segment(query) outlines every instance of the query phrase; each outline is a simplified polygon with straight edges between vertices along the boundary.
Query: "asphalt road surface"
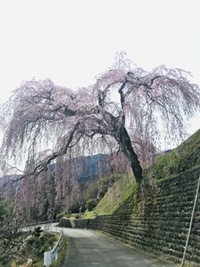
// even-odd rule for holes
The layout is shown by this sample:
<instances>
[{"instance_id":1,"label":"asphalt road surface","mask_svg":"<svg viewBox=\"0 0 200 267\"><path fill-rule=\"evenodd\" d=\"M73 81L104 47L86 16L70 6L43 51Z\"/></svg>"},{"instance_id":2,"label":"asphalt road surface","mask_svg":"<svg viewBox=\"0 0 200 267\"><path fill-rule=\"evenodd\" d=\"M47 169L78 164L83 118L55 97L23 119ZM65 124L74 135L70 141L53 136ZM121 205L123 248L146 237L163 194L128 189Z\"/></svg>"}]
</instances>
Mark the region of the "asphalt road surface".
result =
<instances>
[{"instance_id":1,"label":"asphalt road surface","mask_svg":"<svg viewBox=\"0 0 200 267\"><path fill-rule=\"evenodd\" d=\"M88 230L76 229L69 229L63 228L64 232L67 236L68 244L67 251L67 255L63 267L89 267L93 266L100 267L174 267L175 265L163 262L159 260L149 256L146 254L138 251L110 237L108 237L98 232Z\"/></svg>"}]
</instances>

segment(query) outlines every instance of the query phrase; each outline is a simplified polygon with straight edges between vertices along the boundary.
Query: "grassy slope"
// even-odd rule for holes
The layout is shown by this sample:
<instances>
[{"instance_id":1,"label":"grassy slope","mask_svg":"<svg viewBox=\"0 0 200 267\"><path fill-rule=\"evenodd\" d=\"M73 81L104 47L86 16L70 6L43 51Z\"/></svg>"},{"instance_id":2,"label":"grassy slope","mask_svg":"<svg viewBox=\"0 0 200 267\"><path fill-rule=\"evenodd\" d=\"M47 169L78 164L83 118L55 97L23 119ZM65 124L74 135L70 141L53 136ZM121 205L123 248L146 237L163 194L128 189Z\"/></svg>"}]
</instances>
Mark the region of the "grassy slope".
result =
<instances>
[{"instance_id":1,"label":"grassy slope","mask_svg":"<svg viewBox=\"0 0 200 267\"><path fill-rule=\"evenodd\" d=\"M174 176L189 169L200 165L200 129L190 137L178 147L174 150L171 153L159 156L158 157L154 166L148 170L148 176L154 176L158 180L162 179L166 179L171 176ZM108 191L99 203L95 210L92 212L93 216L96 215L107 214L111 214L118 208L119 204L124 202L137 188L134 177L130 174L128 175L122 175Z\"/></svg>"},{"instance_id":2,"label":"grassy slope","mask_svg":"<svg viewBox=\"0 0 200 267\"><path fill-rule=\"evenodd\" d=\"M165 155L162 155L157 158L155 166L148 171L148 174L152 176L152 175L157 179L164 179L170 176L178 174L183 172L196 166L200 166L200 130L198 130L178 147L170 153Z\"/></svg>"},{"instance_id":3,"label":"grassy slope","mask_svg":"<svg viewBox=\"0 0 200 267\"><path fill-rule=\"evenodd\" d=\"M118 179L112 187L108 189L107 193L105 195L99 203L96 208L94 212L99 215L104 214L112 214L119 206L122 203L131 195L133 191L136 186L136 183L134 178L132 174L123 174L125 175L120 175Z\"/></svg>"}]
</instances>

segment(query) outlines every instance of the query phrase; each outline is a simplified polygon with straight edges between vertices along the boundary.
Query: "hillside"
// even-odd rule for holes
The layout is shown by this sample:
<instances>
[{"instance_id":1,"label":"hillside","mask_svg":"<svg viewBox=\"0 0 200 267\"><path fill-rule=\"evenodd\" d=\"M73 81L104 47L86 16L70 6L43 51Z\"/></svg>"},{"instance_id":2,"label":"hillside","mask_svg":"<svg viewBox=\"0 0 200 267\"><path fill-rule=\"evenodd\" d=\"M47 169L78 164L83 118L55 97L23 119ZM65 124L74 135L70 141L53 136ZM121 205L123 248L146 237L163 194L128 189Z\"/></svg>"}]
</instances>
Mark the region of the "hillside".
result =
<instances>
[{"instance_id":1,"label":"hillside","mask_svg":"<svg viewBox=\"0 0 200 267\"><path fill-rule=\"evenodd\" d=\"M58 161L54 164L51 164L47 172L42 172L38 177L30 177L20 180L16 183L12 183L13 178L14 177L8 176L0 179L0 190L3 189L3 185L11 182L12 186L8 186L7 190L3 192L3 196L7 199L12 199L14 206L15 217L20 218L26 221L37 221L53 219L61 212L77 212L85 206L85 196L87 191L91 184L97 183L100 178L110 175L111 172L124 172L127 165L127 163L124 159L123 155L117 154L119 155L113 155L99 154L90 156L73 158L63 161Z\"/></svg>"},{"instance_id":2,"label":"hillside","mask_svg":"<svg viewBox=\"0 0 200 267\"><path fill-rule=\"evenodd\" d=\"M152 177L155 177L157 180L166 178L172 175L180 174L181 173L194 167L195 166L200 165L200 129L197 131L179 146L178 147L167 154L158 156L158 157L154 166L148 170L148 175Z\"/></svg>"},{"instance_id":3,"label":"hillside","mask_svg":"<svg viewBox=\"0 0 200 267\"><path fill-rule=\"evenodd\" d=\"M172 176L175 176L190 169L195 167L200 166L200 129L191 136L179 146L173 150L158 156L156 160L154 165L149 168L146 172L150 185L155 180L159 181L160 180L167 179ZM95 209L93 214L98 215L107 214L111 214L116 211L118 207L124 203L133 193L138 191L138 187L135 182L133 175L129 173L125 173L124 175L120 175L112 187L110 187L104 197L100 201Z\"/></svg>"},{"instance_id":4,"label":"hillside","mask_svg":"<svg viewBox=\"0 0 200 267\"><path fill-rule=\"evenodd\" d=\"M105 214L111 214L117 210L121 204L129 198L137 187L135 180L132 174L130 173L126 173L118 176L118 178L112 187L109 188L105 195L94 210L96 214L100 215Z\"/></svg>"},{"instance_id":5,"label":"hillside","mask_svg":"<svg viewBox=\"0 0 200 267\"><path fill-rule=\"evenodd\" d=\"M109 234L134 247L175 263L180 264L182 260L185 246L187 248L186 253L186 266L200 266L200 247L199 243L200 235L200 197L196 198L196 193L200 172L200 129L198 131L170 153L158 157L155 165L148 169L146 173L147 174L146 181L140 188L135 186L131 187L127 198L125 197L127 188L126 178L121 175L121 185L120 189L123 194L117 194L117 187L118 180L99 203L98 207L106 207L101 210L96 209L96 217L92 219L80 220L75 221L75 227L80 228L86 227L89 229L99 230ZM194 211L194 218L190 232L187 231L190 227L191 217L195 198L198 202ZM117 201L122 203L115 206L109 198L115 197L113 203ZM186 241L188 237L188 232L190 236L188 246L186 246ZM107 209L106 201L112 206Z\"/></svg>"}]
</instances>

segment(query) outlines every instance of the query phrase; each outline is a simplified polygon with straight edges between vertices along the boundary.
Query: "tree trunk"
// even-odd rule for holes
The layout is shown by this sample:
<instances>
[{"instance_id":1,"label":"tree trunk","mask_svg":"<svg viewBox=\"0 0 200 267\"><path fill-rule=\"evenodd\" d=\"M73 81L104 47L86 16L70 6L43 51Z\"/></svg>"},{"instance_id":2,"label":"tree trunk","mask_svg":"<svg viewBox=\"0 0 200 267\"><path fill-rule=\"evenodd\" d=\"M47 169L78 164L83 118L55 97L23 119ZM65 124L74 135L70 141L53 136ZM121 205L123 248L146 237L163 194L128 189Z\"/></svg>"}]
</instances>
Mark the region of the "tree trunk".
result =
<instances>
[{"instance_id":1,"label":"tree trunk","mask_svg":"<svg viewBox=\"0 0 200 267\"><path fill-rule=\"evenodd\" d=\"M132 170L136 179L137 183L141 183L143 179L143 171L139 160L137 155L134 150L131 143L131 140L127 131L125 127L123 125L120 129L120 130L118 133L118 141L122 151L128 159L130 161Z\"/></svg>"}]
</instances>

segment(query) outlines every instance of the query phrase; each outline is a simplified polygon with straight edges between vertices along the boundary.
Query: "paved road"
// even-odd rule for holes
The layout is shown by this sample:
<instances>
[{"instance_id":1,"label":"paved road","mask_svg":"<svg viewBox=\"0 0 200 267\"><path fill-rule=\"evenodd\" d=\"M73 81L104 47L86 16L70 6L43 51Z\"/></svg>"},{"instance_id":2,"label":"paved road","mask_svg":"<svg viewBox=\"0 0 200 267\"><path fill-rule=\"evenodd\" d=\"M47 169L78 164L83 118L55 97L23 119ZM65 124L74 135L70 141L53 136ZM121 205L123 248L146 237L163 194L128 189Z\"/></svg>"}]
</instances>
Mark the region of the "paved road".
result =
<instances>
[{"instance_id":1,"label":"paved road","mask_svg":"<svg viewBox=\"0 0 200 267\"><path fill-rule=\"evenodd\" d=\"M69 229L63 228L64 232L67 236L68 241L67 256L64 263L63 267L89 267L93 266L100 267L171 267L176 265L174 265L162 262L154 258L150 257L145 254L139 252L117 241L98 232L91 231L87 230L77 229Z\"/></svg>"}]
</instances>

